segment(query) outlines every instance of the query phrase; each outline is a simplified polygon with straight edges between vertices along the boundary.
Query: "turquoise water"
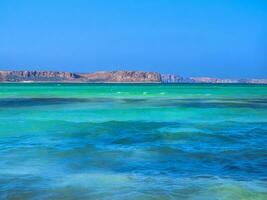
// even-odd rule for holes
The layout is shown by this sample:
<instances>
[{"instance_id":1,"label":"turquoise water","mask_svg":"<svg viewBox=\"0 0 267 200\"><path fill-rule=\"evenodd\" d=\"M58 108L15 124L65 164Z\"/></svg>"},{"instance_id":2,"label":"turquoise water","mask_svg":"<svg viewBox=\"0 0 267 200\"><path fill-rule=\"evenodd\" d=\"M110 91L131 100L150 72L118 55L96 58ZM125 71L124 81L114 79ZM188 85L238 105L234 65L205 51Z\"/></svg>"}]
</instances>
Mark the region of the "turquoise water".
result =
<instances>
[{"instance_id":1,"label":"turquoise water","mask_svg":"<svg viewBox=\"0 0 267 200\"><path fill-rule=\"evenodd\" d=\"M171 200L175 199L188 200L234 200L267 199L267 86L259 85L201 85L187 84L183 85L137 84L130 85L126 84L0 84L0 199L21 200L62 199L127 200Z\"/></svg>"}]
</instances>

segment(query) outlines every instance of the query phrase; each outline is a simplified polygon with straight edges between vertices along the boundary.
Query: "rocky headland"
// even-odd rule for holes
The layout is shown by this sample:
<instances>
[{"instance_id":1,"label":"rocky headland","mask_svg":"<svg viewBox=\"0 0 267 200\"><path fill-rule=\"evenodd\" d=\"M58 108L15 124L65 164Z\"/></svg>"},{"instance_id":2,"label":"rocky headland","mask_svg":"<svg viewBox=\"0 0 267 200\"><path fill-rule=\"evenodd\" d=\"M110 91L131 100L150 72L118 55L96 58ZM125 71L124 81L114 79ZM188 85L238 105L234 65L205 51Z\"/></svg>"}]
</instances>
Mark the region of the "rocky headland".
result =
<instances>
[{"instance_id":1,"label":"rocky headland","mask_svg":"<svg viewBox=\"0 0 267 200\"><path fill-rule=\"evenodd\" d=\"M146 83L153 82L161 82L161 74L154 72L132 71L112 71L108 72L106 71L102 71L91 73L75 73L67 72L45 71L0 71L0 82L91 82L95 83L102 82L142 82Z\"/></svg>"},{"instance_id":2,"label":"rocky headland","mask_svg":"<svg viewBox=\"0 0 267 200\"><path fill-rule=\"evenodd\" d=\"M237 83L260 84L267 84L267 79L226 79L206 77L185 77L179 76L172 74L162 74L155 72L133 71L100 71L92 73L75 73L69 72L47 71L0 71L0 82L66 82L89 83L216 83Z\"/></svg>"}]
</instances>

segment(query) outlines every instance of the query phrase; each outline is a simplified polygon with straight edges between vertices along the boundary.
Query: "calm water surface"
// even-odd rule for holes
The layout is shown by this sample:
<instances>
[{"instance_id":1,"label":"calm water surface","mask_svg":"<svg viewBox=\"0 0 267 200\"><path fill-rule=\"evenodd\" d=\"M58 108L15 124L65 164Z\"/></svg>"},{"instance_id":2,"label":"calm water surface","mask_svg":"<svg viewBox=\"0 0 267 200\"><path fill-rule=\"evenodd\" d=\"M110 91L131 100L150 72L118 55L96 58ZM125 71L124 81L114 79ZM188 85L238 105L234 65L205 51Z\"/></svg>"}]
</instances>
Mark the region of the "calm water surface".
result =
<instances>
[{"instance_id":1,"label":"calm water surface","mask_svg":"<svg viewBox=\"0 0 267 200\"><path fill-rule=\"evenodd\" d=\"M0 199L15 200L45 200L49 199L64 200L92 200L171 200L175 199L188 200L267 200L267 86L259 85L200 85L120 84L0 84Z\"/></svg>"}]
</instances>

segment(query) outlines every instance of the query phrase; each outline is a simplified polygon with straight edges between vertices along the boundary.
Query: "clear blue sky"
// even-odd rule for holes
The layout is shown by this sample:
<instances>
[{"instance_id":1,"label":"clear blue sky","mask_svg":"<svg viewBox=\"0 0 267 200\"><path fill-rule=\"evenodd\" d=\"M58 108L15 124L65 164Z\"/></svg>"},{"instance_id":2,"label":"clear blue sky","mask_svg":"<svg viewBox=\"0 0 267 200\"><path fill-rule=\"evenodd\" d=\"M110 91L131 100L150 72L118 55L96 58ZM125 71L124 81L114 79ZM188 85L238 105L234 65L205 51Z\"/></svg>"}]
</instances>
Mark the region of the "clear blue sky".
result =
<instances>
[{"instance_id":1,"label":"clear blue sky","mask_svg":"<svg viewBox=\"0 0 267 200\"><path fill-rule=\"evenodd\" d=\"M0 69L22 69L55 70L82 72L100 70L112 70L123 69L157 71L167 73L174 73L185 76L206 76L251 78L249 77L267 78L267 0L0 0Z\"/></svg>"}]
</instances>

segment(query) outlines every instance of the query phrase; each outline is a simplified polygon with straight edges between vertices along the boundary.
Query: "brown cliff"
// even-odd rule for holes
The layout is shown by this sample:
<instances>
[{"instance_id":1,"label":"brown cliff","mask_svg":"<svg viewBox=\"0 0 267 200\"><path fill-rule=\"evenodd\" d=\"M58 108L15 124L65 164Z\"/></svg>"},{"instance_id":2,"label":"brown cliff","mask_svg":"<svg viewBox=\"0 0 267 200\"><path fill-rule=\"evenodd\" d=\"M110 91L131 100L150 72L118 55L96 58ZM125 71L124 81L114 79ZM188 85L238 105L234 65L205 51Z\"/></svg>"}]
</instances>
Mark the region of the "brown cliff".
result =
<instances>
[{"instance_id":1,"label":"brown cliff","mask_svg":"<svg viewBox=\"0 0 267 200\"><path fill-rule=\"evenodd\" d=\"M90 82L161 82L161 77L159 73L153 72L132 71L113 71L109 72L104 71L100 72L91 73L81 74L77 74L81 77L80 78Z\"/></svg>"},{"instance_id":2,"label":"brown cliff","mask_svg":"<svg viewBox=\"0 0 267 200\"><path fill-rule=\"evenodd\" d=\"M153 82L161 82L161 74L154 72L130 71L116 71L106 72L106 71L91 73L74 73L66 72L44 71L0 71L0 82Z\"/></svg>"}]
</instances>

